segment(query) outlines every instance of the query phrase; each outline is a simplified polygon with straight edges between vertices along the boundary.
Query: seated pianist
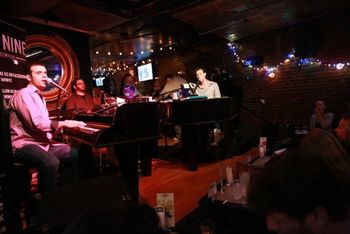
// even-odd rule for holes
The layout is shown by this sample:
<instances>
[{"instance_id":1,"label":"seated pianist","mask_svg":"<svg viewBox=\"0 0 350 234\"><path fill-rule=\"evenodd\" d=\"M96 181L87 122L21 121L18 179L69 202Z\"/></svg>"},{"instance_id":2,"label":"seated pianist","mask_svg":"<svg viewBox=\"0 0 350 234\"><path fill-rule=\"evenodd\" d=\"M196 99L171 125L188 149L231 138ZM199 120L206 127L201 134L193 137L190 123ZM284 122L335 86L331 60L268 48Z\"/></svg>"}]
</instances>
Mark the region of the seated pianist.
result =
<instances>
[{"instance_id":1,"label":"seated pianist","mask_svg":"<svg viewBox=\"0 0 350 234\"><path fill-rule=\"evenodd\" d=\"M197 81L197 83L194 88L193 92L199 96L207 96L207 98L220 98L221 96L220 90L218 85L216 82L208 80L206 77L206 73L204 69L205 68L196 68L195 70Z\"/></svg>"},{"instance_id":2,"label":"seated pianist","mask_svg":"<svg viewBox=\"0 0 350 234\"><path fill-rule=\"evenodd\" d=\"M182 126L182 130L181 143L186 155L185 156L186 165L189 170L197 170L197 161L204 150L208 147L209 143L208 137L209 135L209 126L206 125L202 126ZM205 96L210 99L211 98L220 98L221 96L220 90L218 85L216 82L210 81L206 78L206 73L204 68L196 68L195 71L197 79L197 83L191 91L199 96ZM194 147L193 140L196 139L197 143Z\"/></svg>"},{"instance_id":3,"label":"seated pianist","mask_svg":"<svg viewBox=\"0 0 350 234\"><path fill-rule=\"evenodd\" d=\"M50 120L45 100L41 94L51 79L47 77L47 70L43 64L37 62L33 62L27 65L26 72L26 77L29 83L26 87L16 92L12 97L9 102L11 137L14 155L14 161L20 163L29 168L35 168L38 172L38 181L39 191L42 192L54 189L57 185L58 177L62 185L74 182L79 179L79 172L78 167L79 163L77 150L69 145L52 141L52 133L64 127L71 128L86 126L84 122L72 120L59 121L55 120Z\"/></svg>"}]
</instances>

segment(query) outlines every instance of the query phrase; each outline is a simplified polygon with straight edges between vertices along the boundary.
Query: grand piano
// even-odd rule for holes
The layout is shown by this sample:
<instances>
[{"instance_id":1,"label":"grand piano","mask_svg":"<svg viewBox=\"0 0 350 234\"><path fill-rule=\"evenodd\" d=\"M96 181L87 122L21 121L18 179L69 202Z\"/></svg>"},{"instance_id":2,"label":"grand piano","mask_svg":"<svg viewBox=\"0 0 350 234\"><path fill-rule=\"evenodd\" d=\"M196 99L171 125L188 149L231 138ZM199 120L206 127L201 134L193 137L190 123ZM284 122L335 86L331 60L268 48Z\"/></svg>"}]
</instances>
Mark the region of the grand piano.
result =
<instances>
[{"instance_id":1,"label":"grand piano","mask_svg":"<svg viewBox=\"0 0 350 234\"><path fill-rule=\"evenodd\" d=\"M185 155L186 164L189 170L197 170L197 164L203 150L204 137L208 134L208 129L214 126L215 123L219 122L223 124L224 136L224 152L225 156L230 156L232 153L232 135L233 131L232 126L232 122L236 119L237 115L235 109L235 103L233 98L227 97L207 99L203 97L194 96L184 100L179 101L167 102L162 103L162 114L161 123L167 125L182 125L181 140L183 151Z\"/></svg>"},{"instance_id":2,"label":"grand piano","mask_svg":"<svg viewBox=\"0 0 350 234\"><path fill-rule=\"evenodd\" d=\"M78 128L64 128L64 134L86 145L97 148L106 147L114 147L115 156L118 160L120 169L125 182L129 189L133 201L138 201L138 154L139 144L144 143L148 145L157 144L158 137L159 115L158 103L154 102L144 102L140 103L128 103L119 107L111 114L107 114L100 111L97 113L79 113L74 119L86 121L87 126ZM151 167L151 159L148 159L147 167Z\"/></svg>"}]
</instances>

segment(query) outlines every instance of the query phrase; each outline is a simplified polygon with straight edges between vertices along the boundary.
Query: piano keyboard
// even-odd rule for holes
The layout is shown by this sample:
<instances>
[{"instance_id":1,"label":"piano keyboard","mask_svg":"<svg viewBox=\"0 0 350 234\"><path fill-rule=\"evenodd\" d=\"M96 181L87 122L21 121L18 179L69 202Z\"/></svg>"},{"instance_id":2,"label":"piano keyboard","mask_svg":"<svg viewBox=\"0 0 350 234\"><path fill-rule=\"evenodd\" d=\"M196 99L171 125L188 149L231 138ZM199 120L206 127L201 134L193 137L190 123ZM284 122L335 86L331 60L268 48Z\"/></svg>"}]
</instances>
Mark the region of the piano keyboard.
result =
<instances>
[{"instance_id":1,"label":"piano keyboard","mask_svg":"<svg viewBox=\"0 0 350 234\"><path fill-rule=\"evenodd\" d=\"M91 127L81 126L78 128L85 130L92 131L93 132L97 132L101 130L102 129L93 128Z\"/></svg>"},{"instance_id":2,"label":"piano keyboard","mask_svg":"<svg viewBox=\"0 0 350 234\"><path fill-rule=\"evenodd\" d=\"M104 129L111 127L111 124L107 124L92 122L87 122L87 125L85 127L99 130Z\"/></svg>"}]
</instances>

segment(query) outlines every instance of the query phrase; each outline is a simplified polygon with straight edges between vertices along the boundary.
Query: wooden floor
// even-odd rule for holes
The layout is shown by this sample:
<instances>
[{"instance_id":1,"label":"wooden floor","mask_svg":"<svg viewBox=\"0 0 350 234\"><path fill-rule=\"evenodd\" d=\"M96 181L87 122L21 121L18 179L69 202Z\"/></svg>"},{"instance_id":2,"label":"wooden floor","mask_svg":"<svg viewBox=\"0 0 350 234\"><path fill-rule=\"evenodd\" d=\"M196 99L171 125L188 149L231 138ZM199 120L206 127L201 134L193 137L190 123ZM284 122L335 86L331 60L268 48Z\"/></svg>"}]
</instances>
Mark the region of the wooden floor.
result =
<instances>
[{"instance_id":1,"label":"wooden floor","mask_svg":"<svg viewBox=\"0 0 350 234\"><path fill-rule=\"evenodd\" d=\"M163 160L156 160L153 162L154 166L151 177L141 177L139 186L140 190L140 199L141 203L146 203L152 206L156 206L156 197L157 193L173 193L175 201L175 222L177 222L197 207L200 198L207 194L209 184L213 182L219 178L220 167L227 165L233 166L238 161L244 163L246 162L250 155L256 155L258 150L254 148L241 155L232 157L224 160L207 163L200 163L197 171L188 171L182 163L171 162Z\"/></svg>"}]
</instances>

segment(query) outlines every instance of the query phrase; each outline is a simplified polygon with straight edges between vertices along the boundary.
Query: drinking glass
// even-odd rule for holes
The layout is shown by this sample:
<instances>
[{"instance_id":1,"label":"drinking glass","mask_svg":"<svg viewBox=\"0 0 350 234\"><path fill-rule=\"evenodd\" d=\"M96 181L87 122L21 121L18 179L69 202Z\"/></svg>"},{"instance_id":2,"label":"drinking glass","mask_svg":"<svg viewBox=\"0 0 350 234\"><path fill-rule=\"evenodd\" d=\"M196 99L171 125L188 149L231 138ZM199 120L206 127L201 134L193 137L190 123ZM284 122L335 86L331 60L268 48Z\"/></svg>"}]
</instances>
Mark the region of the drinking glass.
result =
<instances>
[{"instance_id":1,"label":"drinking glass","mask_svg":"<svg viewBox=\"0 0 350 234\"><path fill-rule=\"evenodd\" d=\"M239 200L244 197L243 190L242 185L241 185L239 180L234 180L234 182L232 188L233 193L233 197L235 200Z\"/></svg>"},{"instance_id":2,"label":"drinking glass","mask_svg":"<svg viewBox=\"0 0 350 234\"><path fill-rule=\"evenodd\" d=\"M200 224L200 228L201 234L215 234L216 230L216 225L214 220L210 219L204 219Z\"/></svg>"}]
</instances>

